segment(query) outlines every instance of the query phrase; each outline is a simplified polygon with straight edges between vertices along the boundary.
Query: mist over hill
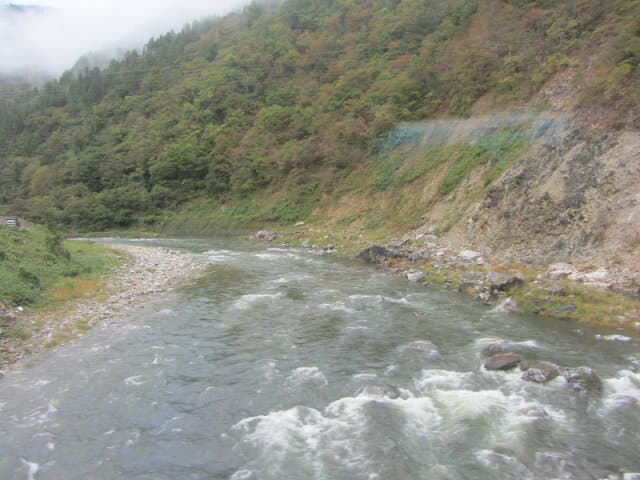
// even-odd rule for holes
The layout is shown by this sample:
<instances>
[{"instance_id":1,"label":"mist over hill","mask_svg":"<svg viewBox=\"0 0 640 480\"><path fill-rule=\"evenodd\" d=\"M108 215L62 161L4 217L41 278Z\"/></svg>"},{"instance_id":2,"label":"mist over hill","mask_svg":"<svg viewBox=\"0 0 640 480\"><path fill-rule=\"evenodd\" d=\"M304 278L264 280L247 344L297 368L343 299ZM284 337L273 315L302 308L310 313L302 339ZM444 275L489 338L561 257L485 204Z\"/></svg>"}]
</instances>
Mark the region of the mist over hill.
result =
<instances>
[{"instance_id":1,"label":"mist over hill","mask_svg":"<svg viewBox=\"0 0 640 480\"><path fill-rule=\"evenodd\" d=\"M226 14L242 6L246 0L218 0L214 1L196 0L157 0L151 5L147 2L139 0L124 1L117 0L109 2L77 2L72 4L62 3L60 7L33 5L0 5L0 74L28 77L30 72L45 74L50 78L57 77L65 70L69 69L81 55L97 55L118 58L118 52L142 47L150 37L160 35L172 30L180 30L185 24L203 17Z\"/></svg>"}]
</instances>

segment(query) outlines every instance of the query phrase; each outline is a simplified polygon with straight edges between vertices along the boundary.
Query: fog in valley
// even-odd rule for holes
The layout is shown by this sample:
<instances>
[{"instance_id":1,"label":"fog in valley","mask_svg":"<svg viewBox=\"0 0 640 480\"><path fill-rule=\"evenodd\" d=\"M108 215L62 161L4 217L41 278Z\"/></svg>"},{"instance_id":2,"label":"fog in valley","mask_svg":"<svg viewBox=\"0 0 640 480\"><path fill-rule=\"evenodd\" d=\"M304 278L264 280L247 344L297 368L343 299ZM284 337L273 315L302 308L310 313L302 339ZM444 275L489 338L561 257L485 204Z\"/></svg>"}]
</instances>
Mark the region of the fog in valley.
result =
<instances>
[{"instance_id":1,"label":"fog in valley","mask_svg":"<svg viewBox=\"0 0 640 480\"><path fill-rule=\"evenodd\" d=\"M33 79L60 75L65 70L71 68L80 56L90 54L105 61L128 49L139 48L150 38L173 30L178 31L187 23L207 16L222 15L241 8L248 0L113 0L106 2L87 0L80 2L72 0L24 1L29 7L6 1L0 1L0 75L19 76Z\"/></svg>"}]
</instances>

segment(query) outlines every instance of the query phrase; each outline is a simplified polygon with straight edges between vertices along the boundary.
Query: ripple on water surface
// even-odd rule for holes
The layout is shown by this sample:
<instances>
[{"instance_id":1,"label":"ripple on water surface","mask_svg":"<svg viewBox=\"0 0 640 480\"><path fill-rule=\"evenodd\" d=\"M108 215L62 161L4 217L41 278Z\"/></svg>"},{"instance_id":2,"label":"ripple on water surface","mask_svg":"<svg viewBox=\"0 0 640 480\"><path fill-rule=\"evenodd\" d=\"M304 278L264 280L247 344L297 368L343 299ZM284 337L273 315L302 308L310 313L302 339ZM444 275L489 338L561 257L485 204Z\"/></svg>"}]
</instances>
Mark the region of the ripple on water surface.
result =
<instances>
[{"instance_id":1,"label":"ripple on water surface","mask_svg":"<svg viewBox=\"0 0 640 480\"><path fill-rule=\"evenodd\" d=\"M637 446L640 442L640 358L635 341L611 337L620 333L587 330L581 338L571 332L571 326L518 316L486 315L486 308L441 290L405 282L362 265L284 248L277 248L224 240L196 242L202 261L210 264L208 275L177 292L163 294L121 326L93 330L73 344L34 358L33 365L17 368L4 377L0 391L0 476L9 480L72 478L146 479L169 478L214 479L324 479L339 480L604 478L618 469L640 470ZM483 368L482 348L493 342L533 360L545 360L565 366L589 365L597 370L603 382L602 396L585 396L570 390L562 376L544 385L522 381L520 370L493 373Z\"/></svg>"}]
</instances>

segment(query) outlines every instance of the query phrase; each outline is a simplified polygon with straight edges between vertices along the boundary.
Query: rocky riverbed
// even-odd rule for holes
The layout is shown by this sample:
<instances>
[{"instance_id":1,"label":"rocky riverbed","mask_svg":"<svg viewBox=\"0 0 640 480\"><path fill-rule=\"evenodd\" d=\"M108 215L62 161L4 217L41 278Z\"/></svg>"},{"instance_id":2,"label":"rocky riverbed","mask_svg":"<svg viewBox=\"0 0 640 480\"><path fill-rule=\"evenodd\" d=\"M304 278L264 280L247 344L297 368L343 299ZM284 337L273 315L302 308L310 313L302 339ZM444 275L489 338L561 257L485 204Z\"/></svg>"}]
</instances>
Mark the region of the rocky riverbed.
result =
<instances>
[{"instance_id":1,"label":"rocky riverbed","mask_svg":"<svg viewBox=\"0 0 640 480\"><path fill-rule=\"evenodd\" d=\"M33 352L62 343L82 334L82 332L96 325L106 326L111 323L121 321L133 311L141 307L140 302L145 296L169 290L189 279L197 277L206 267L195 259L193 255L165 248L141 246L115 243L108 246L127 255L123 264L106 277L106 288L99 298L89 298L51 312L30 312L21 307L4 309L3 316L23 325L30 331L29 339L2 339L0 346L4 354L0 359L0 368L4 368Z\"/></svg>"},{"instance_id":2,"label":"rocky riverbed","mask_svg":"<svg viewBox=\"0 0 640 480\"><path fill-rule=\"evenodd\" d=\"M557 263L537 268L504 262L480 252L466 249L456 250L434 234L414 234L406 234L402 239L366 246L366 241L361 238L355 242L357 258L414 282L436 283L472 296L482 303L493 306L492 313L505 313L519 311L640 332L640 284L615 275L615 269L567 263ZM343 236L320 233L299 223L297 232L289 233L258 231L253 238L269 242L292 243L316 249L323 254L354 252L354 242Z\"/></svg>"}]
</instances>

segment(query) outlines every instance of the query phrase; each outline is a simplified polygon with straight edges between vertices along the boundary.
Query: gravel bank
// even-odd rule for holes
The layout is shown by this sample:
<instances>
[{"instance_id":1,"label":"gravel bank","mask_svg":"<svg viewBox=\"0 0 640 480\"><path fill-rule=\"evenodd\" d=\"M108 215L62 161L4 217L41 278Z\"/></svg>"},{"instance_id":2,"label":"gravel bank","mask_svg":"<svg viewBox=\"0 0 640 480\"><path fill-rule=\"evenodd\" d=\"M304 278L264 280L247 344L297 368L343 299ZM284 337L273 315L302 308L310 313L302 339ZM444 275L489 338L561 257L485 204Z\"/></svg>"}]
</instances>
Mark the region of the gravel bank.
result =
<instances>
[{"instance_id":1,"label":"gravel bank","mask_svg":"<svg viewBox=\"0 0 640 480\"><path fill-rule=\"evenodd\" d=\"M106 326L111 323L123 320L134 311L145 296L170 290L187 280L198 277L205 270L205 265L195 260L193 255L159 247L147 247L124 244L108 244L109 247L127 254L129 258L123 265L107 276L107 290L104 299L97 300L93 299L82 300L69 307L51 312L28 313L18 309L10 313L28 326L33 333L29 339L19 342L14 342L0 346L6 354L1 361L0 368L4 369L8 365L30 354L41 350L46 347L60 344L80 335L89 327L96 325Z\"/></svg>"}]
</instances>

